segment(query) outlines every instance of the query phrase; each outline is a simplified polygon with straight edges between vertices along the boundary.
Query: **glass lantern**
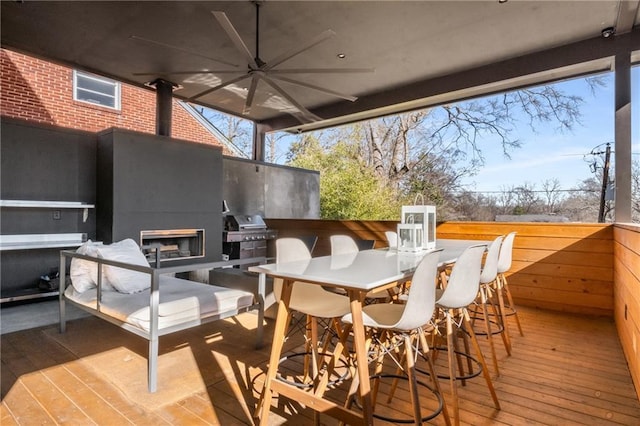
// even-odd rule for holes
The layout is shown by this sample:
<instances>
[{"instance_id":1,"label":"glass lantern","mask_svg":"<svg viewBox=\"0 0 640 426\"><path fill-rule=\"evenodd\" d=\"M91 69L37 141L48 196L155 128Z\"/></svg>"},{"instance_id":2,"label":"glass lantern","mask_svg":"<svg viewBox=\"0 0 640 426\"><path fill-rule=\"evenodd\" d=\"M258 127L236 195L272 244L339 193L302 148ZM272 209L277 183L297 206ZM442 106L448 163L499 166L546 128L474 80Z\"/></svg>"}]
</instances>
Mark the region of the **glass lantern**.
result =
<instances>
[{"instance_id":1,"label":"glass lantern","mask_svg":"<svg viewBox=\"0 0 640 426\"><path fill-rule=\"evenodd\" d=\"M436 248L436 207L433 205L415 205L413 206L402 206L402 211L401 220L402 224L407 224L409 223L421 225L423 231L422 244L422 249L427 250L432 250Z\"/></svg>"},{"instance_id":2,"label":"glass lantern","mask_svg":"<svg viewBox=\"0 0 640 426\"><path fill-rule=\"evenodd\" d=\"M414 223L402 223L397 225L398 243L397 248L398 252L411 252L413 253L423 251L423 243L424 229L422 224Z\"/></svg>"}]
</instances>

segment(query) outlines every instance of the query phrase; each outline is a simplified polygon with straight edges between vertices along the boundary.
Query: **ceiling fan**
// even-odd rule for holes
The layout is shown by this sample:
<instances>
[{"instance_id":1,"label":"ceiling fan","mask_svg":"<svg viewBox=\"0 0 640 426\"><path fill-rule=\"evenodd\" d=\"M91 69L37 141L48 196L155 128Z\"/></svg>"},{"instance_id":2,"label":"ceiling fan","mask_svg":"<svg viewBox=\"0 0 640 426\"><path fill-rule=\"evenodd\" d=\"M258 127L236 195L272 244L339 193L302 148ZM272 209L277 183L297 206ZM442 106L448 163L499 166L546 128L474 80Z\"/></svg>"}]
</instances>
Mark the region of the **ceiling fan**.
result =
<instances>
[{"instance_id":1,"label":"ceiling fan","mask_svg":"<svg viewBox=\"0 0 640 426\"><path fill-rule=\"evenodd\" d=\"M214 17L233 43L237 50L241 52L247 61L247 71L238 76L222 82L190 97L187 101L194 101L208 94L247 79L251 79L244 106L243 114L249 114L253 105L258 84L262 82L269 86L285 99L292 106L299 111L299 114L292 114L303 123L321 120L318 116L312 113L284 89L279 83L283 82L314 90L332 96L355 102L357 97L345 94L287 77L284 75L306 73L312 74L335 73L367 73L376 71L371 68L312 68L276 69L276 67L297 55L334 36L335 32L329 29L321 33L305 43L278 56L266 63L260 56L259 43L260 32L259 27L260 22L259 15L261 1L254 1L256 8L256 30L255 57L250 51L224 12L220 11L211 11ZM227 70L185 71L163 72L168 75L191 74L236 74L243 71L225 69ZM140 37L132 36L136 40L148 42L198 55L229 65L236 66L231 63L206 56L174 46L157 42ZM157 73L137 73L134 75L157 75Z\"/></svg>"}]
</instances>

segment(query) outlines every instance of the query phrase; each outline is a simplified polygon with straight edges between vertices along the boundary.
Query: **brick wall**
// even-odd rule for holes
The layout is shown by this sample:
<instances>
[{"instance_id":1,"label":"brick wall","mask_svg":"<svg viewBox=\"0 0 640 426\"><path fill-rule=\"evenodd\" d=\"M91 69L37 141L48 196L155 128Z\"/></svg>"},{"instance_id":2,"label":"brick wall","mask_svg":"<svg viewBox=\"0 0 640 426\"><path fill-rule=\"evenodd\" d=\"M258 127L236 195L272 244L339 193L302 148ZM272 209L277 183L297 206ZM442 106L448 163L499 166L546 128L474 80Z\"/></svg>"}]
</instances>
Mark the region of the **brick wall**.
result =
<instances>
[{"instance_id":1,"label":"brick wall","mask_svg":"<svg viewBox=\"0 0 640 426\"><path fill-rule=\"evenodd\" d=\"M156 104L155 92L121 83L121 110L117 111L83 102L73 101L73 69L51 63L1 48L1 86L0 115L64 127L95 132L114 127L155 134ZM174 100L173 107L172 136L175 138L217 145L222 144ZM225 148L224 153L229 154Z\"/></svg>"}]
</instances>

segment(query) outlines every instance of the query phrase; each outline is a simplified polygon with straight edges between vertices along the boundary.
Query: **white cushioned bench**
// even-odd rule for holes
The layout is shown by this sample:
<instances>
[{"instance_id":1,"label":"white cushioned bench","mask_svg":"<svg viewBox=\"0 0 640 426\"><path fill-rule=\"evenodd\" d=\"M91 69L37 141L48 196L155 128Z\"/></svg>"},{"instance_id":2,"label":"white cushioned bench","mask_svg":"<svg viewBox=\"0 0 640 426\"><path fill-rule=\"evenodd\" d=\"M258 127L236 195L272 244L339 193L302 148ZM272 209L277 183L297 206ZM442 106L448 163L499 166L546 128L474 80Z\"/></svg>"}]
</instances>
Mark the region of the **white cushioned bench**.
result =
<instances>
[{"instance_id":1,"label":"white cushioned bench","mask_svg":"<svg viewBox=\"0 0 640 426\"><path fill-rule=\"evenodd\" d=\"M93 315L112 323L149 341L148 362L148 387L150 392L155 392L157 388L158 343L160 336L197 326L204 323L237 315L250 310L257 310L257 347L262 346L263 326L263 297L255 297L254 292L233 289L176 278L175 274L195 270L220 268L237 264L265 262L265 258L258 258L155 268L141 262L130 263L84 254L79 248L79 252L63 250L60 255L60 332L64 333L66 329L65 304L69 302ZM72 265L71 274L72 285L65 288L67 258L82 263L83 268L93 268L95 285L87 285L77 273L79 263ZM102 277L111 271L111 277L115 277L114 273L125 273L126 285L135 290L130 293L116 291L109 282Z\"/></svg>"}]
</instances>

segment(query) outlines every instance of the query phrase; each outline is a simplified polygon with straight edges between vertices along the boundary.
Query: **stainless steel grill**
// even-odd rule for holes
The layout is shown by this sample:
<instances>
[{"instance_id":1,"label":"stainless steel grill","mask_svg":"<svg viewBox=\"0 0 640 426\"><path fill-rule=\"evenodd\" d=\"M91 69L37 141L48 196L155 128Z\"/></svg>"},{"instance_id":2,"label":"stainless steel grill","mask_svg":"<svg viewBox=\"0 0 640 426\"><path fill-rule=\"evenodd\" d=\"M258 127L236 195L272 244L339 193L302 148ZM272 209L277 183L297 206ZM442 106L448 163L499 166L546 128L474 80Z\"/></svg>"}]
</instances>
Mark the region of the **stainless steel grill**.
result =
<instances>
[{"instance_id":1,"label":"stainless steel grill","mask_svg":"<svg viewBox=\"0 0 640 426\"><path fill-rule=\"evenodd\" d=\"M267 257L267 241L273 239L277 238L277 230L268 229L263 219L260 215L229 215L225 217L225 229L223 232L223 253L229 256L229 259L242 259L254 257Z\"/></svg>"}]
</instances>

